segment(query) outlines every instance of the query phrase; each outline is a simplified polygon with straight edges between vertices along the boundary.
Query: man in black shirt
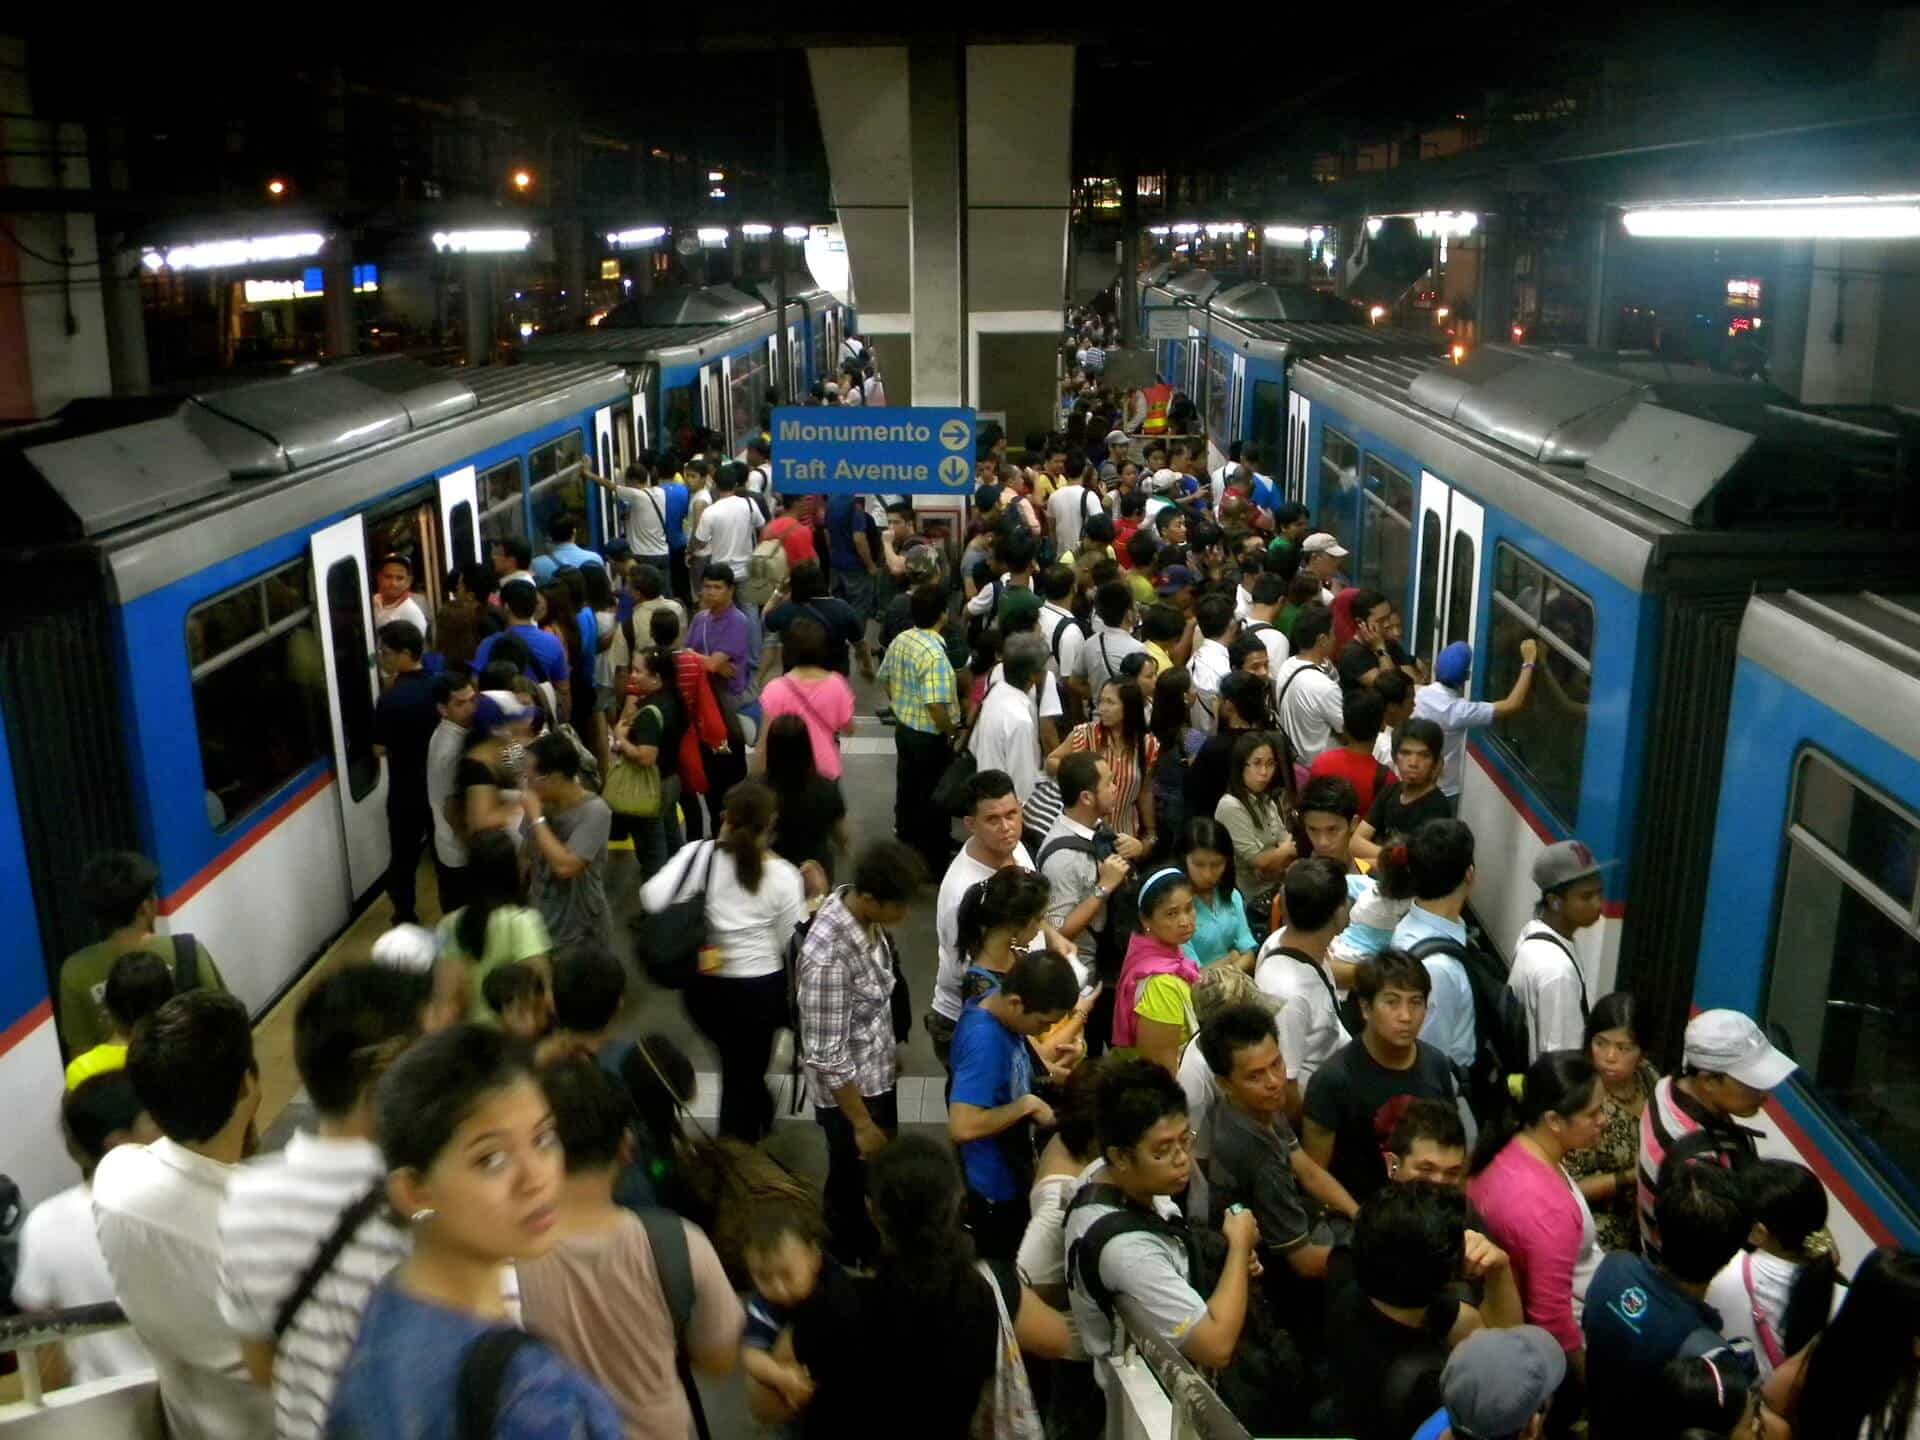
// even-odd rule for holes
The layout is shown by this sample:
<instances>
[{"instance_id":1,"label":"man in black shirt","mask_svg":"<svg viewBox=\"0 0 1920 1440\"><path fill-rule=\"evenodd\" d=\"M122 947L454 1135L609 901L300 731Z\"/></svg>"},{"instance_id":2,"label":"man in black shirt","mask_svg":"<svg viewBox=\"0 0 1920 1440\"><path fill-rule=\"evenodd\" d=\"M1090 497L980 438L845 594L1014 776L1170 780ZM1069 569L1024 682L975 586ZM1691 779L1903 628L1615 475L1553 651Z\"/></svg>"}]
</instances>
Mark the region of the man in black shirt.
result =
<instances>
[{"instance_id":1,"label":"man in black shirt","mask_svg":"<svg viewBox=\"0 0 1920 1440\"><path fill-rule=\"evenodd\" d=\"M781 636L796 618L816 619L826 632L828 644L827 667L844 676L851 675L851 649L862 642L864 623L851 605L830 595L828 578L817 562L809 561L793 569L785 588L773 597L764 617L768 633Z\"/></svg>"},{"instance_id":2,"label":"man in black shirt","mask_svg":"<svg viewBox=\"0 0 1920 1440\"><path fill-rule=\"evenodd\" d=\"M376 632L380 671L391 681L375 705L373 735L376 755L384 755L388 762L388 789L386 803L391 856L384 884L393 906L395 924L416 923L416 874L432 820L427 790L427 749L441 718L435 703L433 677L421 665L425 637L413 622L395 619Z\"/></svg>"},{"instance_id":3,"label":"man in black shirt","mask_svg":"<svg viewBox=\"0 0 1920 1440\"><path fill-rule=\"evenodd\" d=\"M1422 717L1408 719L1399 731L1395 752L1396 770L1400 778L1379 793L1350 841L1350 854L1365 860L1376 859L1388 835L1410 836L1429 820L1453 817L1453 804L1439 789L1443 760L1444 733L1436 722Z\"/></svg>"},{"instance_id":4,"label":"man in black shirt","mask_svg":"<svg viewBox=\"0 0 1920 1440\"><path fill-rule=\"evenodd\" d=\"M1303 1142L1306 1152L1362 1203L1388 1183L1377 1124L1381 1108L1401 1095L1455 1102L1458 1093L1454 1070L1443 1052L1417 1039L1426 1015L1431 979L1422 963L1401 951L1387 949L1357 971L1353 987L1364 1023L1358 1040L1343 1047L1311 1077L1304 1102Z\"/></svg>"}]
</instances>

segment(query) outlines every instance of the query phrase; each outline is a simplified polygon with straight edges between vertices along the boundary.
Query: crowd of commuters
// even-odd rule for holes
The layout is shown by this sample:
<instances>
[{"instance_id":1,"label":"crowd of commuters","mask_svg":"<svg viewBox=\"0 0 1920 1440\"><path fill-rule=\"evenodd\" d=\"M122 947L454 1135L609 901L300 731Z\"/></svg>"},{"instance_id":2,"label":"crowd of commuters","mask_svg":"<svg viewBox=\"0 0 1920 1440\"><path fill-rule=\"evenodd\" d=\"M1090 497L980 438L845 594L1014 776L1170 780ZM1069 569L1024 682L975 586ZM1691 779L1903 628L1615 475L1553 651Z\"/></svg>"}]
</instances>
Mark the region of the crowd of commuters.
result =
<instances>
[{"instance_id":1,"label":"crowd of commuters","mask_svg":"<svg viewBox=\"0 0 1920 1440\"><path fill-rule=\"evenodd\" d=\"M429 617L408 593L409 567L381 568L379 744L388 759L394 931L305 990L293 1050L316 1120L276 1153L257 1154L261 1082L247 1015L202 944L156 933L157 873L139 855L102 854L79 879L104 938L61 966L62 1126L82 1181L27 1217L14 1300L38 1309L118 1299L131 1328L48 1349L54 1381L153 1369L170 1433L211 1437L704 1436L698 1377L740 1372L755 1420L792 1436L854 1435L897 1424L934 1436L1091 1437L1106 1433L1101 1368L1122 1319L1183 1351L1253 1432L1386 1440L1920 1435L1920 1257L1836 1255L1817 1178L1760 1150L1748 1120L1793 1068L1748 1017L1722 1009L1692 1016L1672 1074L1657 1072L1634 995L1587 993L1607 866L1578 840L1543 846L1528 864L1538 905L1505 966L1472 924L1477 875L1504 865L1456 814L1467 734L1530 703L1531 641L1507 697L1472 701L1466 646L1411 657L1389 599L1345 580L1346 549L1277 492L1250 446L1209 469L1186 398L1162 384L1123 396L1102 389L1107 326L1077 316L1063 432L984 444L968 535L925 541L903 496L775 496L766 448L643 457L604 484L625 516L621 543L596 554L562 518L541 555L507 539ZM842 770L857 669L882 687L895 755L894 834L852 848ZM623 1038L639 973L674 989L719 1061L718 1140L685 1133L693 1066L665 1037ZM771 1161L769 1064L783 1028L828 1161L817 1193ZM945 1140L901 1113L902 1052L918 1021L945 1073ZM915 1016L895 932L932 895L935 983ZM823 403L885 403L865 346ZM420 928L415 875L431 846L439 924ZM634 908L609 891L613 849L634 854ZM630 967L614 914L638 908Z\"/></svg>"}]
</instances>

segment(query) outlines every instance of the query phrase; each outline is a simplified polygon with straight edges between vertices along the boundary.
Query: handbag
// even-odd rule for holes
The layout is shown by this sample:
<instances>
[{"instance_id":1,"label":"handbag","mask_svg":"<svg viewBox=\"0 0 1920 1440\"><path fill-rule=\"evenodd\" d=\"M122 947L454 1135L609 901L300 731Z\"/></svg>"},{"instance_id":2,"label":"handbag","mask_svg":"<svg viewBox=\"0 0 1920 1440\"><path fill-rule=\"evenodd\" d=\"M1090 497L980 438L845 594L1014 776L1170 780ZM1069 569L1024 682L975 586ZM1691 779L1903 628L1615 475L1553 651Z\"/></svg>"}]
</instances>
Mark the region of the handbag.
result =
<instances>
[{"instance_id":1,"label":"handbag","mask_svg":"<svg viewBox=\"0 0 1920 1440\"><path fill-rule=\"evenodd\" d=\"M617 757L611 765L602 790L602 797L614 813L633 818L655 818L660 815L662 803L662 780L657 766L641 766L623 757ZM639 714L654 713L657 723L664 720L657 706L648 705Z\"/></svg>"},{"instance_id":2,"label":"handbag","mask_svg":"<svg viewBox=\"0 0 1920 1440\"><path fill-rule=\"evenodd\" d=\"M668 989L684 989L699 973L699 956L707 941L706 902L717 845L711 841L705 843L707 854L706 867L698 888L688 893L686 886L699 856L695 848L667 904L658 912L636 914L631 921L638 957L646 974L655 984Z\"/></svg>"},{"instance_id":3,"label":"handbag","mask_svg":"<svg viewBox=\"0 0 1920 1440\"><path fill-rule=\"evenodd\" d=\"M969 1440L1041 1440L1045 1433L1004 1295L987 1262L976 1262L976 1269L994 1297L997 1317L994 1373L984 1385L969 1427Z\"/></svg>"}]
</instances>

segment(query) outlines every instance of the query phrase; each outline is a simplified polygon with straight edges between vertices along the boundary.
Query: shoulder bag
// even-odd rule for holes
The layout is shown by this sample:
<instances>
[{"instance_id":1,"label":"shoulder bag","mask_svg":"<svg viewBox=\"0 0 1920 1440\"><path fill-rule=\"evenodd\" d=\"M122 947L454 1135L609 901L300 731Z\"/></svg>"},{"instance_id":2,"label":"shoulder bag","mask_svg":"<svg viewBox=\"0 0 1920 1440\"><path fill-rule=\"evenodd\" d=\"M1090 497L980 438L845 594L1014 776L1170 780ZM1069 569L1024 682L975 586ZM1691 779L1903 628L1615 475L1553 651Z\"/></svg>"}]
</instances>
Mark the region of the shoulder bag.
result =
<instances>
[{"instance_id":1,"label":"shoulder bag","mask_svg":"<svg viewBox=\"0 0 1920 1440\"><path fill-rule=\"evenodd\" d=\"M652 982L666 989L683 989L699 974L699 956L707 941L706 903L718 844L709 840L704 872L697 889L688 890L687 884L699 859L697 847L689 858L667 905L655 913L638 912L633 918L632 926L638 958Z\"/></svg>"}]
</instances>

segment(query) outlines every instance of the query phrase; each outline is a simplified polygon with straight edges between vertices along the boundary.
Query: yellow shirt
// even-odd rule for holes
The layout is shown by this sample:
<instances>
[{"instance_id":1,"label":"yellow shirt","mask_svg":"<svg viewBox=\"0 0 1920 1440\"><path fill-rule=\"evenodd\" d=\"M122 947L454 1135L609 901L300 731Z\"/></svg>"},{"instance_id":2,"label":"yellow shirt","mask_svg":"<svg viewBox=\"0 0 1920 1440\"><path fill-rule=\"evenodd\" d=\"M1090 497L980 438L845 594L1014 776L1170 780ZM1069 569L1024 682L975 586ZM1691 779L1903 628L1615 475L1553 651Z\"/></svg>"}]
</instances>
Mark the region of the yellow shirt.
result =
<instances>
[{"instance_id":1,"label":"yellow shirt","mask_svg":"<svg viewBox=\"0 0 1920 1440\"><path fill-rule=\"evenodd\" d=\"M1174 668L1169 654L1158 642L1149 640L1143 642L1145 650L1155 661L1157 668L1157 673L1166 673Z\"/></svg>"},{"instance_id":2,"label":"yellow shirt","mask_svg":"<svg viewBox=\"0 0 1920 1440\"><path fill-rule=\"evenodd\" d=\"M99 1075L125 1068L128 1045L104 1042L77 1056L66 1068L65 1077L66 1088L70 1091L78 1089L85 1082Z\"/></svg>"}]
</instances>

